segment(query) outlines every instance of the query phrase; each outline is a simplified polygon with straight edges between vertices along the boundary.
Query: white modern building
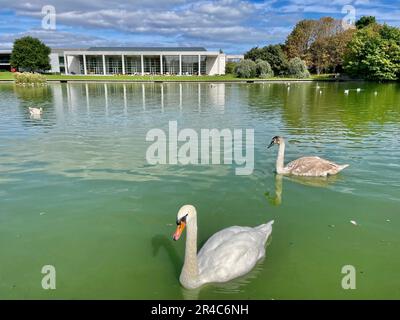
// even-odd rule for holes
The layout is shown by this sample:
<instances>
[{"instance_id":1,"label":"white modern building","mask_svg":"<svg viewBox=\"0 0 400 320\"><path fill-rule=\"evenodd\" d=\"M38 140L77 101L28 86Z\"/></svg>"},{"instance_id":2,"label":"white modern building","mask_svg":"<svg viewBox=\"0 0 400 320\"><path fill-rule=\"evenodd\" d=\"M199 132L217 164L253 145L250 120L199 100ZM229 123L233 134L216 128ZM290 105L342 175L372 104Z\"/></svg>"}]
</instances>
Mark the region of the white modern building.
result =
<instances>
[{"instance_id":1,"label":"white modern building","mask_svg":"<svg viewBox=\"0 0 400 320\"><path fill-rule=\"evenodd\" d=\"M65 66L65 73L70 74L93 75L112 75L117 74L140 75L220 75L225 74L225 62L226 54L218 52L210 52L203 48L193 47L128 47L124 48L120 47L94 47L84 50L64 50L63 55ZM58 59L54 59L55 65Z\"/></svg>"},{"instance_id":2,"label":"white modern building","mask_svg":"<svg viewBox=\"0 0 400 320\"><path fill-rule=\"evenodd\" d=\"M235 55L226 55L226 62L232 62L237 63L243 60L244 59L244 55L242 54L237 54Z\"/></svg>"},{"instance_id":3,"label":"white modern building","mask_svg":"<svg viewBox=\"0 0 400 320\"><path fill-rule=\"evenodd\" d=\"M225 67L226 57L225 53L208 51L204 48L200 47L93 47L86 49L52 49L50 56L51 73L59 73L71 75L112 75L116 74L139 75L221 75L225 74ZM9 68L8 59L11 51L3 52L4 68ZM0 64L2 62L0 53Z\"/></svg>"}]
</instances>

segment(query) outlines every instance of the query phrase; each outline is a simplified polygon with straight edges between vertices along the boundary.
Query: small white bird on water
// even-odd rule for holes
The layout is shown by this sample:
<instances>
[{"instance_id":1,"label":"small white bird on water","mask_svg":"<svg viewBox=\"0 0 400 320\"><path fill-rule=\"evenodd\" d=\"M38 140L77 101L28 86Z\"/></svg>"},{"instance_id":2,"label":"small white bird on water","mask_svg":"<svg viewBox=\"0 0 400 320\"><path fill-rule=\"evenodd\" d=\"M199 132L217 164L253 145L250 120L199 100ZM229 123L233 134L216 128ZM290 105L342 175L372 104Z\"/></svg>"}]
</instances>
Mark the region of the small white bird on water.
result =
<instances>
[{"instance_id":1,"label":"small white bird on water","mask_svg":"<svg viewBox=\"0 0 400 320\"><path fill-rule=\"evenodd\" d=\"M44 112L43 111L42 106L41 108L29 107L29 111L31 115L35 116L40 115Z\"/></svg>"},{"instance_id":2,"label":"small white bird on water","mask_svg":"<svg viewBox=\"0 0 400 320\"><path fill-rule=\"evenodd\" d=\"M186 225L187 231L184 263L179 280L183 287L190 289L194 289L199 287L206 283L226 282L230 280L244 275L254 268L257 262L265 256L265 244L272 231L273 220L265 224L254 227L233 226L219 231L209 238L198 253L197 250L197 213L195 207L191 205L185 205L179 209L177 216L177 228L173 236L173 240L178 241Z\"/></svg>"},{"instance_id":3,"label":"small white bird on water","mask_svg":"<svg viewBox=\"0 0 400 320\"><path fill-rule=\"evenodd\" d=\"M356 91L359 92L361 91L361 88L357 88Z\"/></svg>"},{"instance_id":4,"label":"small white bird on water","mask_svg":"<svg viewBox=\"0 0 400 320\"><path fill-rule=\"evenodd\" d=\"M349 90L347 89L345 90L344 91L344 92L346 95L349 94Z\"/></svg>"}]
</instances>

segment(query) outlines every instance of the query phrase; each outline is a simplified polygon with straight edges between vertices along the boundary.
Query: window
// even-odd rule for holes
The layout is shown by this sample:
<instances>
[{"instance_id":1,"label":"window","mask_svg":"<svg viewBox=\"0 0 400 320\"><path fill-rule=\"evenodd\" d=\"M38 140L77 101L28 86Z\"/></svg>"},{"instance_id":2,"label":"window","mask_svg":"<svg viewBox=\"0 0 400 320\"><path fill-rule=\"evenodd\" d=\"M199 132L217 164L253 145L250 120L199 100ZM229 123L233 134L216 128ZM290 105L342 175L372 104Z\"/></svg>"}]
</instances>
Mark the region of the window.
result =
<instances>
[{"instance_id":1,"label":"window","mask_svg":"<svg viewBox=\"0 0 400 320\"><path fill-rule=\"evenodd\" d=\"M182 75L191 75L198 74L199 69L198 56L181 56L182 60Z\"/></svg>"},{"instance_id":2,"label":"window","mask_svg":"<svg viewBox=\"0 0 400 320\"><path fill-rule=\"evenodd\" d=\"M149 74L160 74L160 56L144 56L144 73Z\"/></svg>"},{"instance_id":3,"label":"window","mask_svg":"<svg viewBox=\"0 0 400 320\"><path fill-rule=\"evenodd\" d=\"M163 73L168 75L169 74L175 75L173 74L179 74L179 56L163 56Z\"/></svg>"},{"instance_id":4,"label":"window","mask_svg":"<svg viewBox=\"0 0 400 320\"><path fill-rule=\"evenodd\" d=\"M103 74L103 65L102 56L86 56L86 60L87 72L89 74Z\"/></svg>"},{"instance_id":5,"label":"window","mask_svg":"<svg viewBox=\"0 0 400 320\"><path fill-rule=\"evenodd\" d=\"M125 56L125 73L128 74L141 74L141 57L139 56Z\"/></svg>"},{"instance_id":6,"label":"window","mask_svg":"<svg viewBox=\"0 0 400 320\"><path fill-rule=\"evenodd\" d=\"M109 74L122 74L122 57L120 56L107 56L105 57L106 63L106 73Z\"/></svg>"}]
</instances>

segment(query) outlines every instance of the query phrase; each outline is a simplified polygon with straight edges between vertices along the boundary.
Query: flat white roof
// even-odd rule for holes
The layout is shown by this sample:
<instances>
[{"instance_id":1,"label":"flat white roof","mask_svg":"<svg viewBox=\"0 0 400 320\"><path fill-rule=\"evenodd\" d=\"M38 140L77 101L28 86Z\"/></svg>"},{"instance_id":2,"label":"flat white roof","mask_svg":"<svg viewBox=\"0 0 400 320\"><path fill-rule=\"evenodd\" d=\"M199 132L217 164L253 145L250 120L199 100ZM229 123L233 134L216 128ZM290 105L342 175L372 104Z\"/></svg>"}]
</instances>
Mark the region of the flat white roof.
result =
<instances>
[{"instance_id":1,"label":"flat white roof","mask_svg":"<svg viewBox=\"0 0 400 320\"><path fill-rule=\"evenodd\" d=\"M221 53L217 52L203 51L130 51L95 51L83 50L81 51L77 50L72 51L64 51L64 55L147 55L145 56L154 55L191 55L198 55L217 56Z\"/></svg>"}]
</instances>

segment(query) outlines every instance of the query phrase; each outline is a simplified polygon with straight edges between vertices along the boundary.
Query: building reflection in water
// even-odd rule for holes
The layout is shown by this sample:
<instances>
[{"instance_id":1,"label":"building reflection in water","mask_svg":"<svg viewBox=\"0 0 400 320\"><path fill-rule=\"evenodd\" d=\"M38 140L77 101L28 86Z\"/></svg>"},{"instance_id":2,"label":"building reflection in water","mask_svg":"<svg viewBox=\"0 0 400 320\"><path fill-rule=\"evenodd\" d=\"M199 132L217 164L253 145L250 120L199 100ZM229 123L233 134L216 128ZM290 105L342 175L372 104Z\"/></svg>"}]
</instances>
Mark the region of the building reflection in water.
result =
<instances>
[{"instance_id":1,"label":"building reflection in water","mask_svg":"<svg viewBox=\"0 0 400 320\"><path fill-rule=\"evenodd\" d=\"M66 85L60 84L51 85L52 91L59 91L60 94L65 93L68 109L71 113L76 113L81 105L86 103L86 110L88 114L97 106L104 106L105 115L109 116L112 111L119 107L123 110L123 114L127 116L129 109L133 109L141 105L142 110L146 111L158 109L160 112L178 110L184 111L195 110L201 112L213 109L223 113L225 109L225 83L220 83L216 84L198 83L103 83L67 83ZM62 105L62 95L60 100L56 105Z\"/></svg>"}]
</instances>

